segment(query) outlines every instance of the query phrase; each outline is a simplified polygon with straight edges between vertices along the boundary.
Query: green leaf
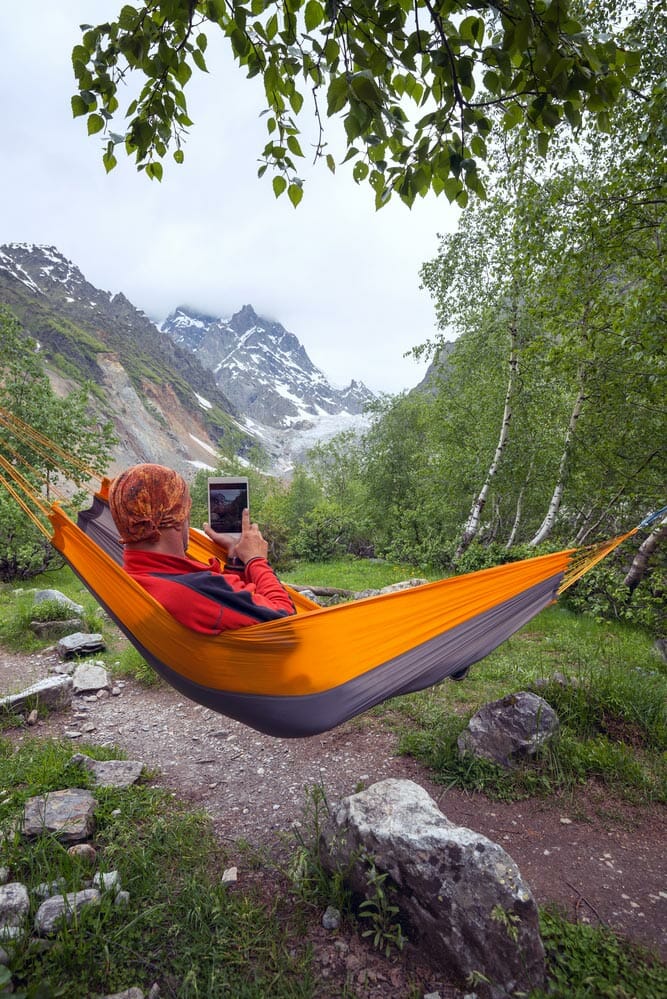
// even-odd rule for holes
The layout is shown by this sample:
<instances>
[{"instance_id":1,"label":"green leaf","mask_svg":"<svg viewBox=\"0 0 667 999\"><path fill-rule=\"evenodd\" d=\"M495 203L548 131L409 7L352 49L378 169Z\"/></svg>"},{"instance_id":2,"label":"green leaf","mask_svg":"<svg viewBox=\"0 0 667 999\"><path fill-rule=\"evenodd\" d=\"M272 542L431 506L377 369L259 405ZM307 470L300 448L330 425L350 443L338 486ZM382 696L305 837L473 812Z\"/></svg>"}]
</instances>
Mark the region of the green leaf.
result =
<instances>
[{"instance_id":1,"label":"green leaf","mask_svg":"<svg viewBox=\"0 0 667 999\"><path fill-rule=\"evenodd\" d=\"M347 102L348 98L348 81L345 73L333 78L329 85L327 93L327 113L330 118L343 108Z\"/></svg>"},{"instance_id":2,"label":"green leaf","mask_svg":"<svg viewBox=\"0 0 667 999\"><path fill-rule=\"evenodd\" d=\"M105 123L103 117L96 113L94 113L89 115L87 123L87 127L88 135L92 135L101 131L104 127Z\"/></svg>"},{"instance_id":3,"label":"green leaf","mask_svg":"<svg viewBox=\"0 0 667 999\"><path fill-rule=\"evenodd\" d=\"M184 161L184 153L182 149L178 149L174 151L173 156L174 160L181 165Z\"/></svg>"},{"instance_id":4,"label":"green leaf","mask_svg":"<svg viewBox=\"0 0 667 999\"><path fill-rule=\"evenodd\" d=\"M279 175L273 178L272 184L275 197L277 198L284 192L287 187L287 181L283 176Z\"/></svg>"},{"instance_id":5,"label":"green leaf","mask_svg":"<svg viewBox=\"0 0 667 999\"><path fill-rule=\"evenodd\" d=\"M292 153L297 156L303 156L300 145L295 135L290 135L287 139L287 146Z\"/></svg>"},{"instance_id":6,"label":"green leaf","mask_svg":"<svg viewBox=\"0 0 667 999\"><path fill-rule=\"evenodd\" d=\"M155 179L161 182L163 174L163 168L161 163L157 162L151 162L146 165L146 173L151 179Z\"/></svg>"},{"instance_id":7,"label":"green leaf","mask_svg":"<svg viewBox=\"0 0 667 999\"><path fill-rule=\"evenodd\" d=\"M112 151L107 150L103 155L102 159L106 172L109 173L117 164L117 160L115 156Z\"/></svg>"},{"instance_id":8,"label":"green leaf","mask_svg":"<svg viewBox=\"0 0 667 999\"><path fill-rule=\"evenodd\" d=\"M192 75L192 71L188 63L182 60L178 65L176 72L176 76L181 86L185 86Z\"/></svg>"},{"instance_id":9,"label":"green leaf","mask_svg":"<svg viewBox=\"0 0 667 999\"><path fill-rule=\"evenodd\" d=\"M324 19L324 10L321 4L316 0L308 0L305 7L305 23L307 31L311 31L319 25Z\"/></svg>"},{"instance_id":10,"label":"green leaf","mask_svg":"<svg viewBox=\"0 0 667 999\"><path fill-rule=\"evenodd\" d=\"M202 72L208 72L204 57L200 50L196 49L192 53L192 57L195 64Z\"/></svg>"},{"instance_id":11,"label":"green leaf","mask_svg":"<svg viewBox=\"0 0 667 999\"><path fill-rule=\"evenodd\" d=\"M369 169L368 165L364 161L359 161L354 165L353 172L353 179L358 183L362 182L366 177L368 175Z\"/></svg>"},{"instance_id":12,"label":"green leaf","mask_svg":"<svg viewBox=\"0 0 667 999\"><path fill-rule=\"evenodd\" d=\"M335 159L331 154L326 154L326 162L329 169L334 174L336 169Z\"/></svg>"},{"instance_id":13,"label":"green leaf","mask_svg":"<svg viewBox=\"0 0 667 999\"><path fill-rule=\"evenodd\" d=\"M546 158L548 150L550 135L545 132L538 132L536 142L538 154L543 158Z\"/></svg>"},{"instance_id":14,"label":"green leaf","mask_svg":"<svg viewBox=\"0 0 667 999\"><path fill-rule=\"evenodd\" d=\"M73 118L87 114L89 109L87 103L82 99L80 95L77 94L72 96L71 103Z\"/></svg>"},{"instance_id":15,"label":"green leaf","mask_svg":"<svg viewBox=\"0 0 667 999\"><path fill-rule=\"evenodd\" d=\"M303 196L303 192L302 187L298 184L294 183L290 185L288 191L288 196L292 204L296 208L300 202Z\"/></svg>"}]
</instances>

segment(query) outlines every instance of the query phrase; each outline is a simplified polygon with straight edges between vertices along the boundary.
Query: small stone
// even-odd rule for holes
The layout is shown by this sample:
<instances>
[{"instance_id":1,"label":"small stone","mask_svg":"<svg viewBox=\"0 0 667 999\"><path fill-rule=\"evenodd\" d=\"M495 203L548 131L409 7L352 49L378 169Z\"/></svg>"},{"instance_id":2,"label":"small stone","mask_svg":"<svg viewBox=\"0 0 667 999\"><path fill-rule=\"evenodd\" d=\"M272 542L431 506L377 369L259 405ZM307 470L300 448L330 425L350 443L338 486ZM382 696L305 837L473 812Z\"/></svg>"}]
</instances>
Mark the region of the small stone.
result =
<instances>
[{"instance_id":1,"label":"small stone","mask_svg":"<svg viewBox=\"0 0 667 999\"><path fill-rule=\"evenodd\" d=\"M322 917L322 925L325 929L334 930L339 928L341 918L340 911L333 906L328 906Z\"/></svg>"},{"instance_id":2,"label":"small stone","mask_svg":"<svg viewBox=\"0 0 667 999\"><path fill-rule=\"evenodd\" d=\"M37 885L33 890L34 895L38 898L44 900L62 893L66 885L65 877L61 877L49 882L44 882Z\"/></svg>"},{"instance_id":3,"label":"small stone","mask_svg":"<svg viewBox=\"0 0 667 999\"><path fill-rule=\"evenodd\" d=\"M560 819L560 823L566 825L572 824L572 820L570 818L566 817L561 817Z\"/></svg>"},{"instance_id":4,"label":"small stone","mask_svg":"<svg viewBox=\"0 0 667 999\"><path fill-rule=\"evenodd\" d=\"M221 883L224 884L235 883L238 879L238 871L236 866L234 866L229 868L224 871L221 879Z\"/></svg>"},{"instance_id":5,"label":"small stone","mask_svg":"<svg viewBox=\"0 0 667 999\"><path fill-rule=\"evenodd\" d=\"M120 877L118 871L111 871L107 872L97 872L93 878L93 886L104 891L114 892L116 895L120 889Z\"/></svg>"},{"instance_id":6,"label":"small stone","mask_svg":"<svg viewBox=\"0 0 667 999\"><path fill-rule=\"evenodd\" d=\"M37 722L39 718L39 714L37 709L31 710L26 719L26 724L29 726L34 726Z\"/></svg>"},{"instance_id":7,"label":"small stone","mask_svg":"<svg viewBox=\"0 0 667 999\"><path fill-rule=\"evenodd\" d=\"M97 857L97 853L95 849L91 844L83 843L78 843L70 847L67 851L69 855L74 857L87 863L91 866L95 864Z\"/></svg>"}]
</instances>

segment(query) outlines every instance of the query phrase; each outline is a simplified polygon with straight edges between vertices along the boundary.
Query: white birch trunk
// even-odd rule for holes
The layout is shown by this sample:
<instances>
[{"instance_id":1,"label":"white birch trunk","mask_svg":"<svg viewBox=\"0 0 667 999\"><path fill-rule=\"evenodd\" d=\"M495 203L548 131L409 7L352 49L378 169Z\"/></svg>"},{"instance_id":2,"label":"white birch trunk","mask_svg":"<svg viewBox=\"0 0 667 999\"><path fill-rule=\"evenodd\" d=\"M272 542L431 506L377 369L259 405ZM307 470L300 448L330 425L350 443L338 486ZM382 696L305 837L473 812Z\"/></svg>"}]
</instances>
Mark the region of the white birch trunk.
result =
<instances>
[{"instance_id":1,"label":"white birch trunk","mask_svg":"<svg viewBox=\"0 0 667 999\"><path fill-rule=\"evenodd\" d=\"M661 541L667 540L667 518L660 523L644 541L640 547L624 580L624 585L628 587L630 594L632 594L646 574L649 559Z\"/></svg>"},{"instance_id":2,"label":"white birch trunk","mask_svg":"<svg viewBox=\"0 0 667 999\"><path fill-rule=\"evenodd\" d=\"M538 545L548 537L555 523L561 504L567 477L567 468L573 439L586 397L583 384L581 384L570 418L565 437L564 448L560 460L557 479L547 513L538 531L528 544L533 547Z\"/></svg>"},{"instance_id":3,"label":"white birch trunk","mask_svg":"<svg viewBox=\"0 0 667 999\"><path fill-rule=\"evenodd\" d=\"M491 485L500 464L509 436L509 431L512 415L512 401L518 373L518 355L516 326L514 324L511 331L511 346L509 362L509 373L502 420L500 434L493 458L487 473L485 481L471 509L455 554L455 558L460 557L467 549L479 531L482 512L485 506Z\"/></svg>"}]
</instances>

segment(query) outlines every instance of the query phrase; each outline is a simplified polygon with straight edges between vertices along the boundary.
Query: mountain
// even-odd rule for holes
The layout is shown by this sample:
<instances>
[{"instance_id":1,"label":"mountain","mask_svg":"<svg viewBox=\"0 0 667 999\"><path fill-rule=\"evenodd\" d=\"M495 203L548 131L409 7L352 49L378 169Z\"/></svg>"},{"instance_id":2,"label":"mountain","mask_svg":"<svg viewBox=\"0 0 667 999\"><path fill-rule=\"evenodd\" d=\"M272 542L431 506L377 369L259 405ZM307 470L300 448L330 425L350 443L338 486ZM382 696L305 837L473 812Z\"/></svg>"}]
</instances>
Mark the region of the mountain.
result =
<instances>
[{"instance_id":1,"label":"mountain","mask_svg":"<svg viewBox=\"0 0 667 999\"><path fill-rule=\"evenodd\" d=\"M24 244L0 245L0 300L16 314L26 330L39 344L55 391L63 395L86 380L92 385L91 403L99 418L112 420L120 440L110 469L112 473L131 462L152 461L170 463L184 473L198 465L214 465L219 441L229 434L240 441L241 451L254 441L242 426L237 412L216 384L211 372L202 367L191 351L179 348L121 294L113 295L92 286L77 267L53 247Z\"/></svg>"},{"instance_id":2,"label":"mountain","mask_svg":"<svg viewBox=\"0 0 667 999\"><path fill-rule=\"evenodd\" d=\"M217 384L239 413L243 414L245 428L258 438L268 455L274 472L285 474L317 441L325 441L343 430L360 430L369 422L363 415L364 408L376 397L363 383L354 380L343 390L333 387L321 370L314 365L299 340L278 322L259 316L249 304L228 319L207 315L181 305L159 326L178 345L192 352L203 365L213 373Z\"/></svg>"},{"instance_id":3,"label":"mountain","mask_svg":"<svg viewBox=\"0 0 667 999\"><path fill-rule=\"evenodd\" d=\"M299 340L278 322L258 316L251 305L246 305L229 319L207 316L180 305L160 326L179 345L193 352L203 366L212 371L218 386L238 410L251 420L264 426L281 430L307 429L323 417L341 414L359 415L375 395L360 382L352 381L346 389L335 389L320 369L313 364Z\"/></svg>"},{"instance_id":4,"label":"mountain","mask_svg":"<svg viewBox=\"0 0 667 999\"><path fill-rule=\"evenodd\" d=\"M252 445L260 444L269 456L269 468L277 474L286 473L311 445L344 429L357 429L366 422L361 412L373 395L361 382L352 381L346 389L335 389L313 364L298 339L278 323L259 317L248 304L227 321L180 307L159 328L122 294L113 295L89 284L80 269L53 247L14 243L0 246L0 301L10 307L42 351L54 389L62 395L86 381L92 385L92 403L97 419L112 419L120 440L109 472L113 473L135 461L155 461L173 465L185 474L202 465L215 466L220 447L228 451L225 440L234 441L234 449L243 457Z\"/></svg>"}]
</instances>

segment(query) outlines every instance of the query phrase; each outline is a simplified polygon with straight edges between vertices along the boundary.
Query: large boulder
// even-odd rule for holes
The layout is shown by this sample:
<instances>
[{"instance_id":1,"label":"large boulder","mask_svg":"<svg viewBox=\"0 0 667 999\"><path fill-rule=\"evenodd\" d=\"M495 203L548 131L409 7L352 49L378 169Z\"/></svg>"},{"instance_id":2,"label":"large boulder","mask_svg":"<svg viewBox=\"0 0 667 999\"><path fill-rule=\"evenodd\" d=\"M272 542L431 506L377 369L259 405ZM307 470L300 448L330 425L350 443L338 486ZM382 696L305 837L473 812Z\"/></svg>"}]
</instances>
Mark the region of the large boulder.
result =
<instances>
[{"instance_id":1,"label":"large boulder","mask_svg":"<svg viewBox=\"0 0 667 999\"><path fill-rule=\"evenodd\" d=\"M397 917L410 940L440 970L463 981L472 976L478 997L501 999L520 989L527 991L543 985L546 961L539 931L537 905L513 860L501 847L476 832L451 823L424 789L410 780L387 779L343 800L333 812L320 837L320 853L323 865L330 873L342 872L350 889L358 896L377 901L377 880L384 877L382 889L391 905L398 907Z\"/></svg>"},{"instance_id":2,"label":"large boulder","mask_svg":"<svg viewBox=\"0 0 667 999\"><path fill-rule=\"evenodd\" d=\"M490 760L508 769L513 767L521 757L533 756L539 749L557 736L560 728L558 716L545 699L531 692L521 691L485 705L470 719L468 726L458 738L458 748L462 755L469 754Z\"/></svg>"}]
</instances>

